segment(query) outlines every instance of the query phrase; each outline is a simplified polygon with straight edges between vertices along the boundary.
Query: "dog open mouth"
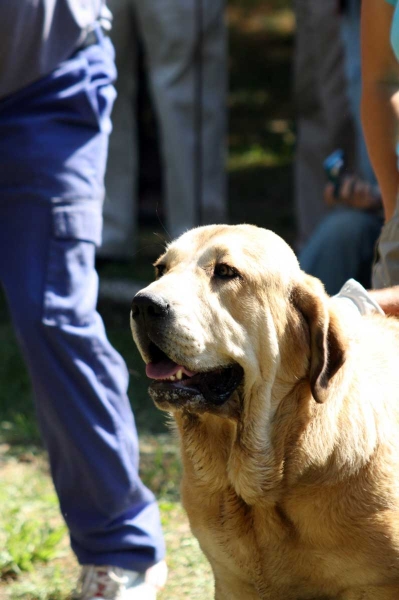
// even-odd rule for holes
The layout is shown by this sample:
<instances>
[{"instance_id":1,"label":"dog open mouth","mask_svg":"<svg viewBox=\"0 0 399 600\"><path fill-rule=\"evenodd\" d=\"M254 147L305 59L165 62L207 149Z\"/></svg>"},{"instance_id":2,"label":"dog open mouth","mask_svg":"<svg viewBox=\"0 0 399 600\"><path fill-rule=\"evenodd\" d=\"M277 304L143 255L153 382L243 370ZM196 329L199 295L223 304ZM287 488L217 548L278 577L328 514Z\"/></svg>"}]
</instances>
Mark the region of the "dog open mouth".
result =
<instances>
[{"instance_id":1,"label":"dog open mouth","mask_svg":"<svg viewBox=\"0 0 399 600\"><path fill-rule=\"evenodd\" d=\"M244 374L242 367L236 363L227 367L222 367L202 372L194 372L168 358L165 353L153 344L151 344L153 352L151 354L153 358L146 366L146 373L149 378L154 380L149 389L149 393L154 402L161 407L165 404L175 404L182 407L189 401L202 402L215 406L221 405L227 401L241 382Z\"/></svg>"}]
</instances>

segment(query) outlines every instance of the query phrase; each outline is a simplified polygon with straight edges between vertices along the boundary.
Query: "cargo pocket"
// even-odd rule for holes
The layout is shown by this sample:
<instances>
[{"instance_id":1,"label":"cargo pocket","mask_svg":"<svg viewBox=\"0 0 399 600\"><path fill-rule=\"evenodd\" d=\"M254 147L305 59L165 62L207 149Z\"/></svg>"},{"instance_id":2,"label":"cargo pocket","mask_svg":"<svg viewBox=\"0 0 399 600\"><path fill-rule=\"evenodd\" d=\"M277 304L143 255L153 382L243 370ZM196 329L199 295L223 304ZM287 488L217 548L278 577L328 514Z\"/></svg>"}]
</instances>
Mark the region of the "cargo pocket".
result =
<instances>
[{"instance_id":1,"label":"cargo pocket","mask_svg":"<svg viewBox=\"0 0 399 600\"><path fill-rule=\"evenodd\" d=\"M101 206L92 202L82 203L72 205L54 206L52 210L52 236L50 241L44 293L42 322L49 326L60 326L64 325L81 326L89 325L94 320L98 293L98 278L95 268L95 247L101 243L102 220Z\"/></svg>"}]
</instances>

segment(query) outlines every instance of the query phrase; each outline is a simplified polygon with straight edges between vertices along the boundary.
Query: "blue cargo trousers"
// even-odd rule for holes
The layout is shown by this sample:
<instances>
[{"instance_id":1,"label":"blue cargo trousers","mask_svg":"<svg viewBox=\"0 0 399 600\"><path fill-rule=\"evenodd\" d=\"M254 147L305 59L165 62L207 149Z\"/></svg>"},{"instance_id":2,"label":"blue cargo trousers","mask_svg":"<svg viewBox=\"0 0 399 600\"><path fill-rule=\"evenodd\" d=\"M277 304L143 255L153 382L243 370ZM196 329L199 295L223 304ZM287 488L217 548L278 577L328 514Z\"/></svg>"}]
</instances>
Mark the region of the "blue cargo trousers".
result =
<instances>
[{"instance_id":1,"label":"blue cargo trousers","mask_svg":"<svg viewBox=\"0 0 399 600\"><path fill-rule=\"evenodd\" d=\"M138 438L127 395L128 375L124 362L107 340L102 321L96 310L98 280L95 268L95 247L101 242L103 185L109 135L111 128L110 115L115 93L112 83L115 75L112 44L98 30L96 43L79 51L45 78L0 101L0 277L8 302L13 322L32 379L40 428L49 456L52 475L62 513L69 528L72 547L81 564L113 565L142 572L164 557L164 547L157 504L153 495L141 482L138 475Z\"/></svg>"}]
</instances>

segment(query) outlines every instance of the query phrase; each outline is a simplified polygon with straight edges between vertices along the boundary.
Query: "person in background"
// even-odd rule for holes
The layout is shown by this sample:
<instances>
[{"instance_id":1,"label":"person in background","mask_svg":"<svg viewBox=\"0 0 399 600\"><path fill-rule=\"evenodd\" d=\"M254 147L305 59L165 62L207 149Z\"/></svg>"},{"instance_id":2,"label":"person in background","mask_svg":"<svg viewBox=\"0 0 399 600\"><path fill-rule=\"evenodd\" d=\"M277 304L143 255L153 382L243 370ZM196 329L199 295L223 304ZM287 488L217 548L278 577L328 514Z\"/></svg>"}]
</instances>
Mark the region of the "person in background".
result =
<instances>
[{"instance_id":1,"label":"person in background","mask_svg":"<svg viewBox=\"0 0 399 600\"><path fill-rule=\"evenodd\" d=\"M165 550L157 504L153 495L142 483L138 474L138 438L127 394L128 374L124 362L108 341L102 320L96 310L98 280L94 265L95 249L101 241L104 176L111 123L110 116L115 94L113 86L115 71L113 48L103 29L109 24L109 13L101 0L0 0L0 280L5 292L16 333L31 376L40 428L49 457L51 473L63 516L69 529L71 545L82 568L78 596L82 600L153 600L166 578Z\"/></svg>"},{"instance_id":2,"label":"person in background","mask_svg":"<svg viewBox=\"0 0 399 600\"><path fill-rule=\"evenodd\" d=\"M362 105L362 120L368 151L380 186L385 216L385 222L377 247L377 258L373 270L373 288L384 288L399 284L399 232L398 187L399 180L398 163L399 97L399 18L398 7L395 0L365 0L362 4L362 74L363 82Z\"/></svg>"},{"instance_id":3,"label":"person in background","mask_svg":"<svg viewBox=\"0 0 399 600\"><path fill-rule=\"evenodd\" d=\"M323 166L323 160L334 151L339 148L345 152L348 170L354 171L355 159L355 125L347 92L344 48L341 37L341 24L338 0L294 0L294 7L296 18L296 44L294 56L294 98L295 102L297 138L294 171L295 206L298 231L296 245L297 252L301 251L318 225L329 210L323 201L324 190L327 181Z\"/></svg>"},{"instance_id":4,"label":"person in background","mask_svg":"<svg viewBox=\"0 0 399 600\"><path fill-rule=\"evenodd\" d=\"M363 290L353 292L349 288L349 294L344 290L338 295L345 300L349 297L356 305L362 315L361 303L367 304L369 300L380 308L387 314L399 317L399 234L398 185L399 181L398 160L399 100L399 6L396 0L362 0L361 25L362 69L362 122L369 155L380 186L385 216L385 222L377 245L376 260L373 268L372 279L373 290L367 293Z\"/></svg>"},{"instance_id":5,"label":"person in background","mask_svg":"<svg viewBox=\"0 0 399 600\"><path fill-rule=\"evenodd\" d=\"M372 167L369 160L362 130L360 115L361 77L360 42L360 0L346 0L345 4L341 5L339 34L344 52L343 70L345 88L338 93L346 92L349 103L348 110L353 122L353 168L349 168L348 161L345 153L337 151L326 160L327 167L324 181L327 182L327 172L329 172L333 181L324 184L324 198L319 200L328 211L316 227L299 254L299 261L304 270L322 280L329 294L336 294L343 284L350 278L354 278L367 288L371 286L371 266L373 261L375 244L382 227L382 208L380 195ZM339 175L332 176L333 170L339 170ZM318 157L320 163L323 157Z\"/></svg>"},{"instance_id":6,"label":"person in background","mask_svg":"<svg viewBox=\"0 0 399 600\"><path fill-rule=\"evenodd\" d=\"M114 130L110 140L109 164L107 169L103 243L98 255L106 259L130 259L135 253L138 195L138 136L136 120L137 72L137 40L139 35L143 43L146 69L159 127L163 170L165 230L172 239L198 224L227 222L227 211L225 163L226 159L227 55L226 31L224 19L224 0L172 0L166 3L162 0L108 0L114 19L112 37L116 50L118 77L116 85L118 94L113 119Z\"/></svg>"}]
</instances>

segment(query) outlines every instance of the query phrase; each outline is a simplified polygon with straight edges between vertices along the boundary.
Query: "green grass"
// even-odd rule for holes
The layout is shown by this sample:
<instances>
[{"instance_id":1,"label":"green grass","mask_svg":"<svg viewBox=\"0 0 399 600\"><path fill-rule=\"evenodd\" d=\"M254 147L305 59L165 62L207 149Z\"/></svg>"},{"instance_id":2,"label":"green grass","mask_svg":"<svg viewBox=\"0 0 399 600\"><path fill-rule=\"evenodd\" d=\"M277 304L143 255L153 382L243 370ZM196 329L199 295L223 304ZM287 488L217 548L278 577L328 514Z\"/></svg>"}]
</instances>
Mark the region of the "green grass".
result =
<instances>
[{"instance_id":1,"label":"green grass","mask_svg":"<svg viewBox=\"0 0 399 600\"><path fill-rule=\"evenodd\" d=\"M71 596L79 571L76 561L69 547L66 529L58 510L58 503L48 473L46 455L35 446L26 447L1 444L0 449L0 472L2 484L0 497L0 600L65 600ZM141 463L141 473L143 481L154 490L158 498L167 549L167 558L170 574L166 588L159 596L160 600L180 599L187 598L201 600L212 597L213 583L210 567L199 548L198 544L191 534L186 516L179 501L179 484L181 476L181 467L176 439L170 434L140 437Z\"/></svg>"},{"instance_id":2,"label":"green grass","mask_svg":"<svg viewBox=\"0 0 399 600\"><path fill-rule=\"evenodd\" d=\"M2 443L0 447L0 470L2 484L0 490L0 598L41 598L49 600L56 581L55 571L50 580L36 584L37 572L47 573L55 568L53 561L61 560L70 552L67 540L67 531L59 513L58 502L49 477L46 458L36 446L30 447L12 446ZM65 580L62 585L65 590Z\"/></svg>"},{"instance_id":3,"label":"green grass","mask_svg":"<svg viewBox=\"0 0 399 600\"><path fill-rule=\"evenodd\" d=\"M229 0L230 42L229 147L228 165L230 222L249 222L273 229L290 243L294 241L295 227L292 193L292 160L295 141L291 92L291 61L293 46L293 20L290 1L286 0ZM57 500L48 473L46 457L40 445L29 379L8 315L5 298L0 294L0 600L65 600L70 597L78 574L78 567L70 550L67 532L59 513ZM179 501L179 487L181 468L176 441L168 432L164 413L157 411L149 399L142 361L132 341L128 323L129 307L102 301L99 306L110 340L125 359L131 374L129 395L140 434L142 479L156 494L159 501L168 554L170 575L167 587L159 600L209 600L213 594L213 583L209 566L190 532L186 517ZM159 222L155 227L144 227L139 232L138 250L134 260L118 265L100 265L100 276L148 281L152 276L151 263L162 250L165 235Z\"/></svg>"}]
</instances>

